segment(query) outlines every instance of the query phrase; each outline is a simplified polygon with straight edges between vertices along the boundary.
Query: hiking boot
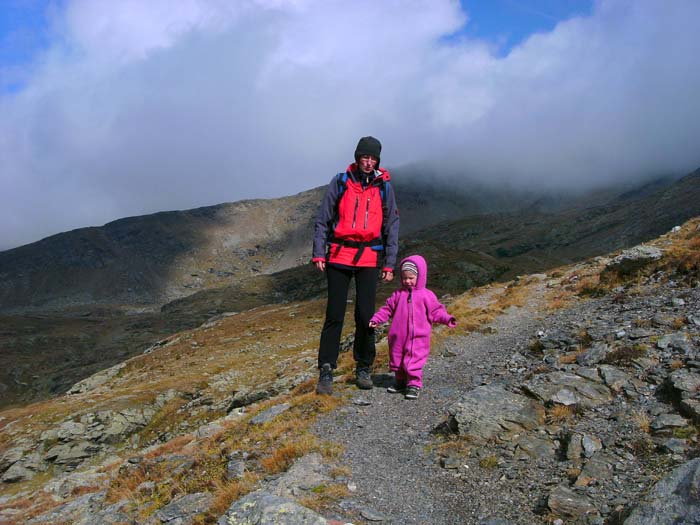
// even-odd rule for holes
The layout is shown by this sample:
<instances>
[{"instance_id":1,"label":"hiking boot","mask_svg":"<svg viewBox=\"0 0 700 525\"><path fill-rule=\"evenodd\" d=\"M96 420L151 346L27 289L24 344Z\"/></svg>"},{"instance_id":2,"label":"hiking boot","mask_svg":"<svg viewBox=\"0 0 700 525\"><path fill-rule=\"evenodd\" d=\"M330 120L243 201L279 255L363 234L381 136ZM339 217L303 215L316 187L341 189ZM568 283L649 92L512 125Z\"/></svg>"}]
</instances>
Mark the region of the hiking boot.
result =
<instances>
[{"instance_id":1,"label":"hiking boot","mask_svg":"<svg viewBox=\"0 0 700 525\"><path fill-rule=\"evenodd\" d=\"M405 391L404 395L405 399L414 400L418 399L418 398L420 394L420 388L415 386L408 386Z\"/></svg>"},{"instance_id":2,"label":"hiking boot","mask_svg":"<svg viewBox=\"0 0 700 525\"><path fill-rule=\"evenodd\" d=\"M318 383L316 389L316 393L320 395L332 395L333 372L332 367L329 363L324 363L319 370L319 378Z\"/></svg>"},{"instance_id":3,"label":"hiking boot","mask_svg":"<svg viewBox=\"0 0 700 525\"><path fill-rule=\"evenodd\" d=\"M399 393L403 393L405 391L406 387L405 383L393 382L395 383L387 388L387 392L393 394Z\"/></svg>"},{"instance_id":4,"label":"hiking boot","mask_svg":"<svg viewBox=\"0 0 700 525\"><path fill-rule=\"evenodd\" d=\"M370 368L356 368L356 383L358 388L367 390L373 388L373 383L370 374Z\"/></svg>"}]
</instances>

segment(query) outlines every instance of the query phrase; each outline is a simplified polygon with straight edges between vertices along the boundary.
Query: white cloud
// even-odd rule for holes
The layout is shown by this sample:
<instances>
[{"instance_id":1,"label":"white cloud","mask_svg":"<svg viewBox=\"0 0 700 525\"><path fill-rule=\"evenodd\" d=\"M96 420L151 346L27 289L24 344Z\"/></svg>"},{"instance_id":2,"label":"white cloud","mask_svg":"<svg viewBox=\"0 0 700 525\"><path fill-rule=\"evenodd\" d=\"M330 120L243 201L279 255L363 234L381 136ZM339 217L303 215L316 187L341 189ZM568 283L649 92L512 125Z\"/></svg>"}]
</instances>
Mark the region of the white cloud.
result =
<instances>
[{"instance_id":1,"label":"white cloud","mask_svg":"<svg viewBox=\"0 0 700 525\"><path fill-rule=\"evenodd\" d=\"M503 58L493 53L489 43L452 37L469 20L455 0L324 1L243 0L123 1L72 0L55 20L55 44L33 65L26 90L0 98L0 248L28 242L59 231L152 211L193 207L244 198L278 196L323 184L349 161L358 136L373 134L385 143L383 162L390 167L424 160L440 170L517 183L560 186L692 170L700 164L696 137L700 135L700 63L694 25L700 14L700 3L693 1L599 0L592 15L560 23L552 32L531 37Z\"/></svg>"}]
</instances>

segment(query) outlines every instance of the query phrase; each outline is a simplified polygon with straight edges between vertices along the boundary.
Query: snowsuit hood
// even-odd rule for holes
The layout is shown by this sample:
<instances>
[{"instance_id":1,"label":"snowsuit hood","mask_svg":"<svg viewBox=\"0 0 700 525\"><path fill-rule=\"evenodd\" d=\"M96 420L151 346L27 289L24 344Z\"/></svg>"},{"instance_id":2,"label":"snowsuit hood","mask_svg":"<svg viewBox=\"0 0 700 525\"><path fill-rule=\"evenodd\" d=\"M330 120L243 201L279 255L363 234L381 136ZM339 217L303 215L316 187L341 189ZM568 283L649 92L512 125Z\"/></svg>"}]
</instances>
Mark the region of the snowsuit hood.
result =
<instances>
[{"instance_id":1,"label":"snowsuit hood","mask_svg":"<svg viewBox=\"0 0 700 525\"><path fill-rule=\"evenodd\" d=\"M403 258L399 266L400 270L405 262L411 262L417 266L418 272L416 283L415 290L424 289L427 287L427 263L424 258L420 255L413 255Z\"/></svg>"}]
</instances>

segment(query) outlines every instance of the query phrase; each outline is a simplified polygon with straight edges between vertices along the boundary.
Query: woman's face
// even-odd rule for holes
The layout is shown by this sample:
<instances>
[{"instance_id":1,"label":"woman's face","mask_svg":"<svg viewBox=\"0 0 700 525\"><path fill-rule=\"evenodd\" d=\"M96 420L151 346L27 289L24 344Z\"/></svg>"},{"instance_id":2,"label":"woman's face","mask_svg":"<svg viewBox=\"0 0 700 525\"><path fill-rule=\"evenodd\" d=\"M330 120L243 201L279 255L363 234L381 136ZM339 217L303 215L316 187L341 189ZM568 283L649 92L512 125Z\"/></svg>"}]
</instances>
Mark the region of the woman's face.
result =
<instances>
[{"instance_id":1,"label":"woman's face","mask_svg":"<svg viewBox=\"0 0 700 525\"><path fill-rule=\"evenodd\" d=\"M401 271L401 278L402 286L407 289L411 289L415 287L417 283L417 276L415 273L408 271Z\"/></svg>"},{"instance_id":2,"label":"woman's face","mask_svg":"<svg viewBox=\"0 0 700 525\"><path fill-rule=\"evenodd\" d=\"M372 173L376 168L378 161L377 157L370 155L363 155L358 158L358 164L359 168L363 173L368 174Z\"/></svg>"}]
</instances>

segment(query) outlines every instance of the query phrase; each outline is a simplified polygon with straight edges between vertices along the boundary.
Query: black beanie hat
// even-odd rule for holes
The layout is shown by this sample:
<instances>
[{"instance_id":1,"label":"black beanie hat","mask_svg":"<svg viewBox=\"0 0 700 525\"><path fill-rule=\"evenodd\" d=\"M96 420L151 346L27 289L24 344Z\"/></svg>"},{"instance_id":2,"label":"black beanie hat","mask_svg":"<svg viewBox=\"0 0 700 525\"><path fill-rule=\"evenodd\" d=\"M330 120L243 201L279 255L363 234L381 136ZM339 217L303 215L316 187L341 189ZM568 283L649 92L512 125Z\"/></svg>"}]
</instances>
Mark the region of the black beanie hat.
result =
<instances>
[{"instance_id":1,"label":"black beanie hat","mask_svg":"<svg viewBox=\"0 0 700 525\"><path fill-rule=\"evenodd\" d=\"M379 140L371 136L367 136L360 139L357 145L354 156L356 161L363 155L371 155L377 158L377 167L379 167L381 150L382 146Z\"/></svg>"}]
</instances>

